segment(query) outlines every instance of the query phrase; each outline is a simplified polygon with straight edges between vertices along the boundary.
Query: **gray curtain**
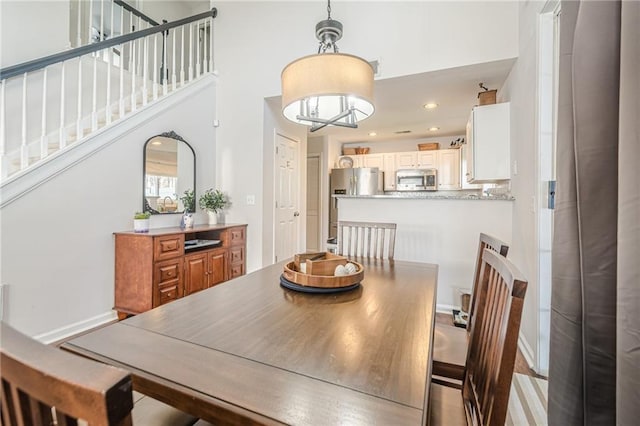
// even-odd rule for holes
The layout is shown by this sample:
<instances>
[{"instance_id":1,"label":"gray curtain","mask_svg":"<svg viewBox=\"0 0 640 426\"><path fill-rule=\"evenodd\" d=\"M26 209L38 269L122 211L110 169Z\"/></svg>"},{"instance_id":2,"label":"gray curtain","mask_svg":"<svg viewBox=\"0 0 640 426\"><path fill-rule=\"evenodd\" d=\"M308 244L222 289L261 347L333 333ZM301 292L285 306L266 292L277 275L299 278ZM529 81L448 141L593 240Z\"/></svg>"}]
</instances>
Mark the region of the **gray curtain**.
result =
<instances>
[{"instance_id":1,"label":"gray curtain","mask_svg":"<svg viewBox=\"0 0 640 426\"><path fill-rule=\"evenodd\" d=\"M563 1L561 16L559 102L557 155L557 206L555 214L548 415L550 425L634 425L640 422L640 236L639 122L640 77L638 32L640 3L635 1Z\"/></svg>"}]
</instances>

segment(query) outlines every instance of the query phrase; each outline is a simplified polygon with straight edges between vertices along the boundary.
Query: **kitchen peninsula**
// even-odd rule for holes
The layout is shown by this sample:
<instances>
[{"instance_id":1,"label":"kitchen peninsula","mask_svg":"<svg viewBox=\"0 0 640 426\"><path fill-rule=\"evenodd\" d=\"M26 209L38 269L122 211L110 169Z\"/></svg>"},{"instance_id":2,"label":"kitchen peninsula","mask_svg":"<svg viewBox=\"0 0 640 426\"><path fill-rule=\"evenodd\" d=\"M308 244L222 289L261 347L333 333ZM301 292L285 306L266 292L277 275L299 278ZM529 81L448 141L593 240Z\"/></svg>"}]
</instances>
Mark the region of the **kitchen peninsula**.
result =
<instances>
[{"instance_id":1,"label":"kitchen peninsula","mask_svg":"<svg viewBox=\"0 0 640 426\"><path fill-rule=\"evenodd\" d=\"M509 195L483 196L479 191L437 191L429 192L388 193L377 195L334 195L339 205L339 220L344 221L389 222L397 224L395 251L395 260L402 260L434 263L439 265L438 290L438 305L442 308L460 305L458 289L471 287L475 257L480 232L487 233L508 242L512 242L512 207L514 198Z\"/></svg>"}]
</instances>

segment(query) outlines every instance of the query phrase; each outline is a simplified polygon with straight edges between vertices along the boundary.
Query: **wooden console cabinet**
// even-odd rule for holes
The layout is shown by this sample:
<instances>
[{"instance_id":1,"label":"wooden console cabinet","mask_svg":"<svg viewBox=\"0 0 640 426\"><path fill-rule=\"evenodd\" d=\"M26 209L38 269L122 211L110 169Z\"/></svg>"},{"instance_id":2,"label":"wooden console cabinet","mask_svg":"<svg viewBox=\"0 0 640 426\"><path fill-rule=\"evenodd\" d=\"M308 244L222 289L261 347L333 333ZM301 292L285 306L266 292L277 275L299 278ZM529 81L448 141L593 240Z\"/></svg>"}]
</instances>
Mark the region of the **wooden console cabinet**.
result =
<instances>
[{"instance_id":1,"label":"wooden console cabinet","mask_svg":"<svg viewBox=\"0 0 640 426\"><path fill-rule=\"evenodd\" d=\"M172 228L151 229L148 233L136 233L132 231L115 233L115 308L121 320L129 315L141 313L168 302L245 274L246 236L246 224L225 224L223 225L198 225L190 229ZM196 240L197 244L184 244ZM212 240L220 242L212 245Z\"/></svg>"}]
</instances>

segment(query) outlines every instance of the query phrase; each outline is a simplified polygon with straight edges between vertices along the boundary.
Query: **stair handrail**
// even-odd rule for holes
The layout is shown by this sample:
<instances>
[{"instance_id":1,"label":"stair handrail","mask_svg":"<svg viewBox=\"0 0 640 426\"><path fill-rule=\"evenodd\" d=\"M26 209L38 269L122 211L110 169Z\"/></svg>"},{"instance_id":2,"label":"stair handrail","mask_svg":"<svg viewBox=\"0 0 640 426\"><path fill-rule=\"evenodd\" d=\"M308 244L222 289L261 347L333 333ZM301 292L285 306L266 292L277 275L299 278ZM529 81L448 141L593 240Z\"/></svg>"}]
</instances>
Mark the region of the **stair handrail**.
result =
<instances>
[{"instance_id":1,"label":"stair handrail","mask_svg":"<svg viewBox=\"0 0 640 426\"><path fill-rule=\"evenodd\" d=\"M217 8L214 7L209 11L198 14L185 18L152 27L98 42L79 47L45 57L0 69L0 80L4 80L19 75L44 68L50 65L58 63L95 52L154 34L164 32L170 29L203 19L217 17Z\"/></svg>"},{"instance_id":2,"label":"stair handrail","mask_svg":"<svg viewBox=\"0 0 640 426\"><path fill-rule=\"evenodd\" d=\"M161 24L151 18L132 6L121 0L113 0L115 4L116 4L122 7L136 16L142 19L150 24L154 26L157 26Z\"/></svg>"}]
</instances>

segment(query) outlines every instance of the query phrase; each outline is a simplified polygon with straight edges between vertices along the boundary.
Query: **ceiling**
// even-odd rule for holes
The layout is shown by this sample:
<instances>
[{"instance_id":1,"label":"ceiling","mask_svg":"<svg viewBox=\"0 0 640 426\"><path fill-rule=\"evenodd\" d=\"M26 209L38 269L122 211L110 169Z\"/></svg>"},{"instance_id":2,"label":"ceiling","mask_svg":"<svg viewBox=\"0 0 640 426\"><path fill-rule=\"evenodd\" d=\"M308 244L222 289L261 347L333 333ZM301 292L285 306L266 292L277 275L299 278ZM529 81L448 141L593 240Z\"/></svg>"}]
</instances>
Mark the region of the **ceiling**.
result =
<instances>
[{"instance_id":1,"label":"ceiling","mask_svg":"<svg viewBox=\"0 0 640 426\"><path fill-rule=\"evenodd\" d=\"M477 105L477 93L483 90L478 86L481 82L490 89L498 89L502 86L515 62L516 58L400 77L376 80L374 90L376 112L369 118L360 122L357 129L330 127L308 134L312 136L335 135L340 142L370 142L404 138L431 138L464 134L467 121L472 107ZM437 103L438 107L430 110L424 109L424 104L432 102ZM396 134L395 132L410 130L411 133ZM439 127L438 131L429 131L429 127ZM368 135L372 130L378 134L373 137Z\"/></svg>"}]
</instances>

